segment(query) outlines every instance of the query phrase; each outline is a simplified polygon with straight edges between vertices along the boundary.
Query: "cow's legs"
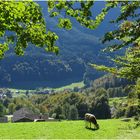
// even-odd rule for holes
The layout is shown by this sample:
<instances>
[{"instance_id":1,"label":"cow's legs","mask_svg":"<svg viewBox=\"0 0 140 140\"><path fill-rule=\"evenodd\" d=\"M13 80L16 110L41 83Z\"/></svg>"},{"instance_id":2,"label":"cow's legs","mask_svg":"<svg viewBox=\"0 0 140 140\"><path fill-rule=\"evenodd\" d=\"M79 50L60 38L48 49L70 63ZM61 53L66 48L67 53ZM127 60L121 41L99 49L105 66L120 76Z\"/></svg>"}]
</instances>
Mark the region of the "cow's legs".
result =
<instances>
[{"instance_id":1,"label":"cow's legs","mask_svg":"<svg viewBox=\"0 0 140 140\"><path fill-rule=\"evenodd\" d=\"M90 129L91 127L91 121L90 123Z\"/></svg>"},{"instance_id":2,"label":"cow's legs","mask_svg":"<svg viewBox=\"0 0 140 140\"><path fill-rule=\"evenodd\" d=\"M87 129L88 125L88 121L85 120L85 126Z\"/></svg>"}]
</instances>

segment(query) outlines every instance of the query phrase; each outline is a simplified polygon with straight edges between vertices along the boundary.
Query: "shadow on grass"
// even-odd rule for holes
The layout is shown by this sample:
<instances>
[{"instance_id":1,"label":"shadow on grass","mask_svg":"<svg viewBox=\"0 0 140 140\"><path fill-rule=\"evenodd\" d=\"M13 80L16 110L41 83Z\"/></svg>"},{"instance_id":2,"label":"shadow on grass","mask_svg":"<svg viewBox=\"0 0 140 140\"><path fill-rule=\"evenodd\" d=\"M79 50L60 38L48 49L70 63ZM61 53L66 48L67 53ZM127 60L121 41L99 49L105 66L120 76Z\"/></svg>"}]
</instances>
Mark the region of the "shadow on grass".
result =
<instances>
[{"instance_id":1,"label":"shadow on grass","mask_svg":"<svg viewBox=\"0 0 140 140\"><path fill-rule=\"evenodd\" d=\"M94 131L99 130L96 128L94 128L84 127L89 130Z\"/></svg>"}]
</instances>

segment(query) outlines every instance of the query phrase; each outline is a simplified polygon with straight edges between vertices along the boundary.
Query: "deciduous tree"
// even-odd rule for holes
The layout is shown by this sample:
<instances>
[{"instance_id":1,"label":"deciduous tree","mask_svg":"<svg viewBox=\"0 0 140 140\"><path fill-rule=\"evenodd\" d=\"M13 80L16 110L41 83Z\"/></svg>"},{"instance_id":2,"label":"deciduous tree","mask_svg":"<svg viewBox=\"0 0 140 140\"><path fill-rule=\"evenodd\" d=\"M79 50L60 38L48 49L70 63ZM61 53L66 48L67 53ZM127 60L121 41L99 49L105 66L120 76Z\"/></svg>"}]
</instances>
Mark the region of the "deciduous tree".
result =
<instances>
[{"instance_id":1,"label":"deciduous tree","mask_svg":"<svg viewBox=\"0 0 140 140\"><path fill-rule=\"evenodd\" d=\"M39 47L41 47L47 51L55 52L57 55L58 51L58 47L55 46L55 42L58 38L58 37L55 33L48 30L46 30L46 26L41 10L40 6L35 2L27 1L1 1L0 4L0 53L0 58L3 58L5 54L10 48L10 47L14 47L14 50L17 55L23 55L26 48L28 47L29 43L33 44Z\"/></svg>"}]
</instances>

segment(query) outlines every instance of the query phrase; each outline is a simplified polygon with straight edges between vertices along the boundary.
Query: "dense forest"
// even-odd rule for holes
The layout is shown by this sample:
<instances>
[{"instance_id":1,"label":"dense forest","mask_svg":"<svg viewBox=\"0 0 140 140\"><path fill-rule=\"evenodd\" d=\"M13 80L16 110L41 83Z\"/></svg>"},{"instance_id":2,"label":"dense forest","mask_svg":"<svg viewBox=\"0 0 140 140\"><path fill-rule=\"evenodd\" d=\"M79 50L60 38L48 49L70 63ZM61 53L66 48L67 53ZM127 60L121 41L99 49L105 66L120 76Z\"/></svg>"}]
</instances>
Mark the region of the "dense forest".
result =
<instances>
[{"instance_id":1,"label":"dense forest","mask_svg":"<svg viewBox=\"0 0 140 140\"><path fill-rule=\"evenodd\" d=\"M122 88L118 87L120 88L108 88L107 90L103 88L99 88L95 90L94 88L90 88L82 91L82 93L74 92L70 92L66 90L53 93L49 94L40 94L34 91L34 93L27 90L25 94L18 93L14 94L9 90L5 89L1 89L1 97L0 104L1 116L6 115L11 115L17 110L24 107L28 108L33 111L33 112L39 114L37 113L47 114L51 117L58 119L68 119L70 120L83 119L86 112L90 112L95 114L98 119L102 119L124 117L130 117L135 116L138 112L138 101L136 104L136 99L132 98L134 97L133 91L128 93L128 88ZM124 103L124 101L123 100L119 102L115 99L115 97L119 97L121 99L126 98Z\"/></svg>"},{"instance_id":2,"label":"dense forest","mask_svg":"<svg viewBox=\"0 0 140 140\"><path fill-rule=\"evenodd\" d=\"M28 108L34 112L38 114L38 113L47 114L51 117L58 119L69 119L67 120L83 119L86 112L90 112L95 114L97 118L101 119L125 117L132 117L138 115L138 102L135 89L132 82L129 82L124 80L118 79L112 75L106 75L100 78L99 78L92 82L89 88L85 87L81 88L75 87L72 89L65 89L60 91L54 90L50 90L46 89L28 90L21 91L16 90L12 90L5 88L1 88L0 91L1 102L0 106L1 112L1 116L6 115L11 115L17 110L24 107Z\"/></svg>"}]
</instances>

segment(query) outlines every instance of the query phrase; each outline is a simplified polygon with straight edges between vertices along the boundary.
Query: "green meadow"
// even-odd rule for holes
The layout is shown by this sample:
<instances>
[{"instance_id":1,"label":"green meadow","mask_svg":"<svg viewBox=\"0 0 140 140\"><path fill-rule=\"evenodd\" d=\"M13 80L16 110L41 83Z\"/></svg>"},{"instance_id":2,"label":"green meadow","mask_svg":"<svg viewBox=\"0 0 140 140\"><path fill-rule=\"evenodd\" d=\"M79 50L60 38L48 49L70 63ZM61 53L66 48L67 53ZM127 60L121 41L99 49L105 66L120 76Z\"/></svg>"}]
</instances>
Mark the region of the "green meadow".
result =
<instances>
[{"instance_id":1,"label":"green meadow","mask_svg":"<svg viewBox=\"0 0 140 140\"><path fill-rule=\"evenodd\" d=\"M0 139L26 139L96 139L100 138L107 139L116 139L114 138L121 139L137 139L135 138L140 139L140 127L138 128L134 128L136 122L132 121L132 120L129 122L125 122L118 119L112 119L108 120L98 120L99 126L100 124L100 129L98 130L94 130L86 129L85 126L85 122L83 121L70 121L50 122L44 122L16 123L12 123L0 124Z\"/></svg>"}]
</instances>

